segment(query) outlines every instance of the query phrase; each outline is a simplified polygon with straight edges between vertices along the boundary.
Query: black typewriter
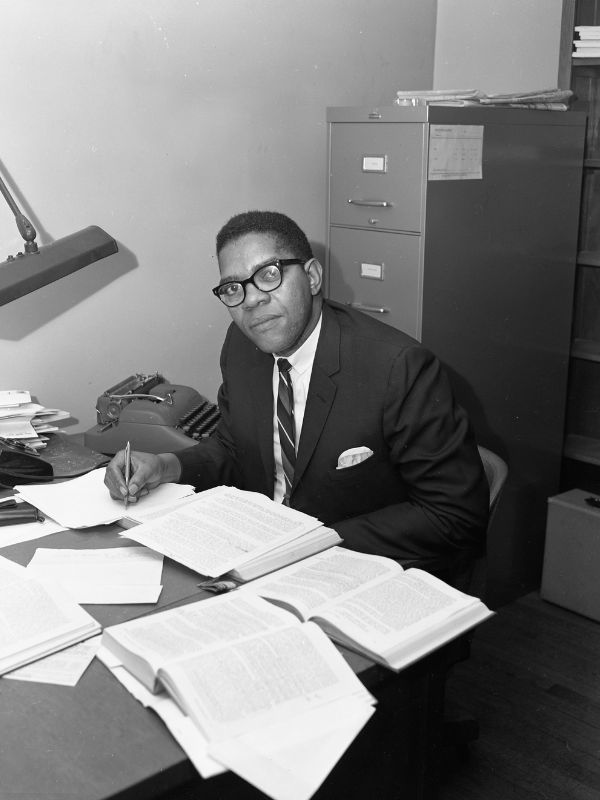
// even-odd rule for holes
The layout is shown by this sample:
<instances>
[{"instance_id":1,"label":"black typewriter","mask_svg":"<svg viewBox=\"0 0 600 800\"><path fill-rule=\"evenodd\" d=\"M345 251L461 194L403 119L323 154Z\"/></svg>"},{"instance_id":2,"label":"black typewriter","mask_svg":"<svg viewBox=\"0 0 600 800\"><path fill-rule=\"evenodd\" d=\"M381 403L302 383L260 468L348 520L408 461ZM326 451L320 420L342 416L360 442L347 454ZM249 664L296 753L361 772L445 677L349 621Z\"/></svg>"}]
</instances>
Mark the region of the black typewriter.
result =
<instances>
[{"instance_id":1,"label":"black typewriter","mask_svg":"<svg viewBox=\"0 0 600 800\"><path fill-rule=\"evenodd\" d=\"M116 384L98 397L96 407L97 424L84 434L84 442L87 447L104 454L111 455L124 448L128 441L134 450L155 453L170 452L188 447L213 433L218 423L220 415L217 407L191 387L169 383L162 375L157 373L152 375L135 374Z\"/></svg>"}]
</instances>

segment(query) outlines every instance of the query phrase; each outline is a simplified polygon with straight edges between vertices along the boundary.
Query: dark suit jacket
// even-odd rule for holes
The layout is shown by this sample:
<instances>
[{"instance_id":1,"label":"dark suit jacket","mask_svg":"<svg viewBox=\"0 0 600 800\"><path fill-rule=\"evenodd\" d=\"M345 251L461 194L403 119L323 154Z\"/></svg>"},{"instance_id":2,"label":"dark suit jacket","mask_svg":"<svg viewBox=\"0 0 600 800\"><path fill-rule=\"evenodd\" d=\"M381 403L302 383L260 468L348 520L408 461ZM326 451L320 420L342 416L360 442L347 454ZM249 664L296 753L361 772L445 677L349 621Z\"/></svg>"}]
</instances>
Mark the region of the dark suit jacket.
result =
<instances>
[{"instance_id":1,"label":"dark suit jacket","mask_svg":"<svg viewBox=\"0 0 600 800\"><path fill-rule=\"evenodd\" d=\"M447 577L436 567L455 556L482 546L488 511L488 487L465 411L454 402L447 377L437 359L408 335L353 310L325 301L322 327L314 362L298 452L290 505L317 518L338 531L350 549L388 556L410 565L418 565ZM273 437L272 355L261 352L232 323L220 354L223 382L219 393L220 423L213 437L177 454L182 464L181 481L194 484L199 490L225 483L273 497L274 472ZM367 445L374 454L361 464L337 471L337 459L344 450Z\"/></svg>"}]
</instances>

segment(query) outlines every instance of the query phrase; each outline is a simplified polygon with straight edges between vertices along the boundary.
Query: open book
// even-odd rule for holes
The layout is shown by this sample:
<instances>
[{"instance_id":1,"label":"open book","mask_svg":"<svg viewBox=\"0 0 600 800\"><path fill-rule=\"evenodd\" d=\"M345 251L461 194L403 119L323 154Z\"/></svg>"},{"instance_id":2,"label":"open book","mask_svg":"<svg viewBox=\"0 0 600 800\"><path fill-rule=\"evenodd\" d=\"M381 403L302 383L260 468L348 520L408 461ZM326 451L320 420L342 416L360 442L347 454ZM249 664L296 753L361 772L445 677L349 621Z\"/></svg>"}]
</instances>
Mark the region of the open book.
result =
<instances>
[{"instance_id":1,"label":"open book","mask_svg":"<svg viewBox=\"0 0 600 800\"><path fill-rule=\"evenodd\" d=\"M356 697L372 704L373 699L337 650L319 628L311 623L301 623L296 617L255 595L235 592L199 601L106 628L102 635L102 647L115 656L122 665L149 690L155 693L165 689L210 741L218 741L245 734L255 729L291 720L296 715L344 698Z\"/></svg>"},{"instance_id":2,"label":"open book","mask_svg":"<svg viewBox=\"0 0 600 800\"><path fill-rule=\"evenodd\" d=\"M414 568L405 570L396 562L388 558L357 553L336 546L239 589L241 593L252 592L294 613L303 620L312 620L333 640L395 670L400 670L488 618L493 613L477 598L464 594L425 572Z\"/></svg>"},{"instance_id":3,"label":"open book","mask_svg":"<svg viewBox=\"0 0 600 800\"><path fill-rule=\"evenodd\" d=\"M254 595L236 591L106 628L103 634L99 658L138 700L156 711L204 778L230 769L275 800L308 800L374 712L374 700L324 633L312 623L301 623L295 616Z\"/></svg>"},{"instance_id":4,"label":"open book","mask_svg":"<svg viewBox=\"0 0 600 800\"><path fill-rule=\"evenodd\" d=\"M49 582L34 578L24 567L0 556L0 674L10 671L89 637L100 632L101 628L97 621L56 586Z\"/></svg>"},{"instance_id":5,"label":"open book","mask_svg":"<svg viewBox=\"0 0 600 800\"><path fill-rule=\"evenodd\" d=\"M322 525L316 518L275 502L261 494L226 486L220 486L183 499L174 504L146 511L142 508L138 511L130 506L128 513L129 520L140 524L132 528L127 523L128 537L179 562L202 575L212 578L227 576L238 582L245 582L316 553L342 541L336 531Z\"/></svg>"}]
</instances>

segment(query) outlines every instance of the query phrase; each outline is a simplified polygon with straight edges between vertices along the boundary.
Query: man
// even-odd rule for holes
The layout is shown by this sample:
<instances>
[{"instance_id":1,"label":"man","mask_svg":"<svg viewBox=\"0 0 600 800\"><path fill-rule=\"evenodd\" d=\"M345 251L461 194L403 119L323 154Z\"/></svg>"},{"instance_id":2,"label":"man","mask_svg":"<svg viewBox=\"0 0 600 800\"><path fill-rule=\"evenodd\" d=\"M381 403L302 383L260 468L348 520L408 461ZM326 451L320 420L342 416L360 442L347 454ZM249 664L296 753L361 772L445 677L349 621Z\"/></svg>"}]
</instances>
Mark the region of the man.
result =
<instances>
[{"instance_id":1,"label":"man","mask_svg":"<svg viewBox=\"0 0 600 800\"><path fill-rule=\"evenodd\" d=\"M418 565L451 582L465 559L482 546L487 520L489 490L465 412L455 404L446 375L437 359L408 335L322 297L322 269L301 229L284 214L254 211L234 216L217 235L217 253L221 280L213 291L228 308L232 320L221 353L222 384L218 400L222 418L213 436L177 453L154 455L133 453L129 501L165 481L192 483L199 490L223 484L260 492L311 515L338 531L347 548L391 557L406 565ZM106 483L113 497L126 498L123 452L117 454L107 469ZM278 362L284 358L292 368L281 376Z\"/></svg>"}]
</instances>

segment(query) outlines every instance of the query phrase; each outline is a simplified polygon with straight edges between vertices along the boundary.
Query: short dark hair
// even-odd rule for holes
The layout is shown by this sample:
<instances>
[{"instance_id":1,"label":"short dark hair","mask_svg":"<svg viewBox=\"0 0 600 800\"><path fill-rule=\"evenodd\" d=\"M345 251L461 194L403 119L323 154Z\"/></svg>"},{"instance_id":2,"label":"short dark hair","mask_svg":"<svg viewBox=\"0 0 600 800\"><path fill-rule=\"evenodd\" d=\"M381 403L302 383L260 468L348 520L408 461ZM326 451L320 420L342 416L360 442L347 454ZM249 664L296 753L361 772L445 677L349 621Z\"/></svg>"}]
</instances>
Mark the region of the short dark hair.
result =
<instances>
[{"instance_id":1,"label":"short dark hair","mask_svg":"<svg viewBox=\"0 0 600 800\"><path fill-rule=\"evenodd\" d=\"M305 261L310 260L313 256L312 248L306 236L300 227L290 218L284 214L278 212L253 210L234 215L221 229L216 236L216 250L218 255L227 244L249 233L259 233L272 235L279 246L290 249L293 256Z\"/></svg>"}]
</instances>

